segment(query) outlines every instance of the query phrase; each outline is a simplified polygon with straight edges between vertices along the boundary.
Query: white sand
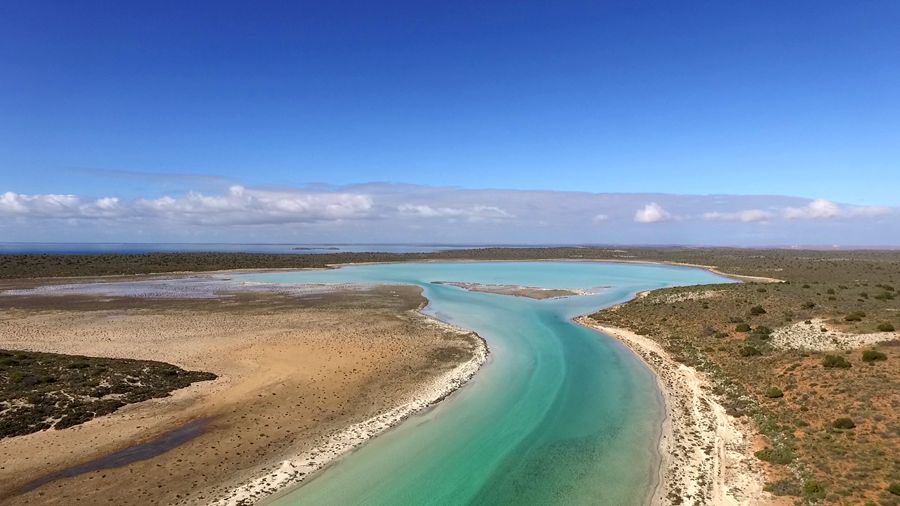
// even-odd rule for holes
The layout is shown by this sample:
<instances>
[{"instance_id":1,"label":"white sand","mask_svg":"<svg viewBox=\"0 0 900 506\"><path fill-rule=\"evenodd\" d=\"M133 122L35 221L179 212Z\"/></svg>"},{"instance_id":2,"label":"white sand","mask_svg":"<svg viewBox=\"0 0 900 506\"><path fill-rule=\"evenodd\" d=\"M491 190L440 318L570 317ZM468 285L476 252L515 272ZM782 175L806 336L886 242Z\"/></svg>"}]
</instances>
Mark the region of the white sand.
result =
<instances>
[{"instance_id":1,"label":"white sand","mask_svg":"<svg viewBox=\"0 0 900 506\"><path fill-rule=\"evenodd\" d=\"M651 504L673 504L677 496L682 504L739 505L757 505L771 502L771 496L762 490L764 481L760 464L751 452L752 429L728 414L711 392L708 381L697 370L675 361L657 342L628 330L599 324L587 316L576 319L581 324L618 339L638 354L655 373L665 401L666 414L658 450L662 459L659 484L651 500Z\"/></svg>"},{"instance_id":2,"label":"white sand","mask_svg":"<svg viewBox=\"0 0 900 506\"><path fill-rule=\"evenodd\" d=\"M813 351L846 351L874 345L883 342L900 339L900 332L882 332L862 334L853 334L837 330L826 323L824 319L811 319L809 324L802 322L778 328L773 331L771 337L771 343L774 347L784 349L799 349Z\"/></svg>"}]
</instances>

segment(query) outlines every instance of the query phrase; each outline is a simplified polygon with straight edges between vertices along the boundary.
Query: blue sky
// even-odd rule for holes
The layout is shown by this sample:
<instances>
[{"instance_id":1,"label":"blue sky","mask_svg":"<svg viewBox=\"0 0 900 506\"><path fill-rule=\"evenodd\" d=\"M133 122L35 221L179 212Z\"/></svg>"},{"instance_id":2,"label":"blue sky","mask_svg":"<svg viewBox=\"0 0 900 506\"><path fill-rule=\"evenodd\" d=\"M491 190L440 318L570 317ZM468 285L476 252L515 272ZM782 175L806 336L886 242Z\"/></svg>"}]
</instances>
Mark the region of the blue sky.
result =
<instances>
[{"instance_id":1,"label":"blue sky","mask_svg":"<svg viewBox=\"0 0 900 506\"><path fill-rule=\"evenodd\" d=\"M123 200L183 198L191 191L226 196L230 187L308 189L313 182L336 187L382 182L444 187L632 193L787 195L867 207L900 206L900 3L894 1L850 2L500 2L32 2L0 4L0 190L21 196L74 195L83 201L112 197ZM97 234L90 223L77 225L87 239ZM49 235L17 228L15 238ZM633 208L653 201L635 196Z\"/></svg>"}]
</instances>

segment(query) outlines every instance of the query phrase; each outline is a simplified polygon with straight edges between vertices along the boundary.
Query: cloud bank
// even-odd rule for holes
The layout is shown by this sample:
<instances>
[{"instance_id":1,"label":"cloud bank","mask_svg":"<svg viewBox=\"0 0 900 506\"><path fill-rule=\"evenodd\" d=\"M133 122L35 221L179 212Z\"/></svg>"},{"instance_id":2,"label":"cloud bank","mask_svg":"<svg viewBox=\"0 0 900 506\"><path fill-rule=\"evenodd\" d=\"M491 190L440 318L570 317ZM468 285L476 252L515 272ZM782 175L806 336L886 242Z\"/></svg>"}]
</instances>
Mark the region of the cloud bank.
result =
<instances>
[{"instance_id":1,"label":"cloud bank","mask_svg":"<svg viewBox=\"0 0 900 506\"><path fill-rule=\"evenodd\" d=\"M900 213L897 208L847 205L820 199L778 196L632 194L451 188L392 184L363 184L343 186L313 186L293 188L264 188L233 185L221 191L188 191L161 196L126 199L115 195L23 194L10 191L0 194L0 229L5 241L85 241L362 242L525 243L787 245L791 244L894 245L900 240Z\"/></svg>"}]
</instances>

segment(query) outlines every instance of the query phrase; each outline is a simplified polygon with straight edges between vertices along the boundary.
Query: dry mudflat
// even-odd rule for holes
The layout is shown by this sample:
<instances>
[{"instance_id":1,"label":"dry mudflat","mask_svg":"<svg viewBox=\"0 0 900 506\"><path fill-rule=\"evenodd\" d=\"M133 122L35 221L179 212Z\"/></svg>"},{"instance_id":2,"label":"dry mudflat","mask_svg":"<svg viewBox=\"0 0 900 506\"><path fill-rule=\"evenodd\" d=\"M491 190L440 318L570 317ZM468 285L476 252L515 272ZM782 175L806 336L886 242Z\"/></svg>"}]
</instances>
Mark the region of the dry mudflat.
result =
<instances>
[{"instance_id":1,"label":"dry mudflat","mask_svg":"<svg viewBox=\"0 0 900 506\"><path fill-rule=\"evenodd\" d=\"M286 459L312 452L339 432L418 398L422 389L483 352L483 342L475 335L438 325L418 312L425 301L417 287L389 286L311 294L239 293L229 297L209 299L156 299L67 295L41 296L0 296L0 349L160 361L186 369L214 373L217 378L174 391L170 396L132 404L74 427L0 439L0 502L7 504L204 504L231 496L236 486L248 483ZM203 423L200 434L161 454L129 464L58 479L26 491L35 480L159 437L199 420ZM9 281L3 288L16 288Z\"/></svg>"}]
</instances>

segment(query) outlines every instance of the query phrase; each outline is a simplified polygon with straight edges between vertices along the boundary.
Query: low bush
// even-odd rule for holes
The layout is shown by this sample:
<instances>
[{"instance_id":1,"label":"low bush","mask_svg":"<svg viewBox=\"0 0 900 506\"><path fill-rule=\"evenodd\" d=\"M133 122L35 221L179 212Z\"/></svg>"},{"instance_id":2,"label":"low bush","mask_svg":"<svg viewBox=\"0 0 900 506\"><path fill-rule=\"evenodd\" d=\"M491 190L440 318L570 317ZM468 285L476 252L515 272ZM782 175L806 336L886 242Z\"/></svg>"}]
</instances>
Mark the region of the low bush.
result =
<instances>
[{"instance_id":1,"label":"low bush","mask_svg":"<svg viewBox=\"0 0 900 506\"><path fill-rule=\"evenodd\" d=\"M739 323L734 329L738 332L748 332L752 329L751 328L748 324L744 323Z\"/></svg>"},{"instance_id":2,"label":"low bush","mask_svg":"<svg viewBox=\"0 0 900 506\"><path fill-rule=\"evenodd\" d=\"M841 430L849 430L855 428L856 426L852 419L846 417L842 417L835 420L831 424L833 428Z\"/></svg>"},{"instance_id":3,"label":"low bush","mask_svg":"<svg viewBox=\"0 0 900 506\"><path fill-rule=\"evenodd\" d=\"M766 310L761 306L758 305L751 307L750 312L751 315L759 315L766 314Z\"/></svg>"},{"instance_id":4,"label":"low bush","mask_svg":"<svg viewBox=\"0 0 900 506\"><path fill-rule=\"evenodd\" d=\"M840 355L834 355L828 354L823 358L822 363L823 367L828 368L850 368L851 364L847 360L846 358Z\"/></svg>"},{"instance_id":5,"label":"low bush","mask_svg":"<svg viewBox=\"0 0 900 506\"><path fill-rule=\"evenodd\" d=\"M802 495L802 489L799 483L789 479L784 479L768 483L764 486L764 490L771 493L776 496L798 496Z\"/></svg>"},{"instance_id":6,"label":"low bush","mask_svg":"<svg viewBox=\"0 0 900 506\"><path fill-rule=\"evenodd\" d=\"M866 316L866 313L859 311L854 311L845 316L844 320L849 322L860 321Z\"/></svg>"},{"instance_id":7,"label":"low bush","mask_svg":"<svg viewBox=\"0 0 900 506\"><path fill-rule=\"evenodd\" d=\"M888 487L887 489L889 493L894 494L892 495L900 496L900 483L891 483Z\"/></svg>"},{"instance_id":8,"label":"low bush","mask_svg":"<svg viewBox=\"0 0 900 506\"><path fill-rule=\"evenodd\" d=\"M755 456L759 459L773 464L786 465L793 461L794 455L790 449L784 448L780 449L767 448L755 452Z\"/></svg>"},{"instance_id":9,"label":"low bush","mask_svg":"<svg viewBox=\"0 0 900 506\"><path fill-rule=\"evenodd\" d=\"M772 398L772 399L784 397L783 391L779 388L774 386L766 389L764 395L768 398Z\"/></svg>"},{"instance_id":10,"label":"low bush","mask_svg":"<svg viewBox=\"0 0 900 506\"><path fill-rule=\"evenodd\" d=\"M895 331L895 328L893 324L887 322L883 323L882 323L877 326L877 330L881 332L891 332Z\"/></svg>"},{"instance_id":11,"label":"low bush","mask_svg":"<svg viewBox=\"0 0 900 506\"><path fill-rule=\"evenodd\" d=\"M883 361L887 360L887 356L883 353L876 350L865 350L862 355L862 359L864 362L868 362Z\"/></svg>"},{"instance_id":12,"label":"low bush","mask_svg":"<svg viewBox=\"0 0 900 506\"><path fill-rule=\"evenodd\" d=\"M810 480L804 483L803 490L804 496L809 500L818 502L825 498L826 493L825 489L823 485L814 480Z\"/></svg>"},{"instance_id":13,"label":"low bush","mask_svg":"<svg viewBox=\"0 0 900 506\"><path fill-rule=\"evenodd\" d=\"M745 357L758 356L762 354L760 350L753 346L748 345L741 347L739 352L740 356Z\"/></svg>"}]
</instances>

